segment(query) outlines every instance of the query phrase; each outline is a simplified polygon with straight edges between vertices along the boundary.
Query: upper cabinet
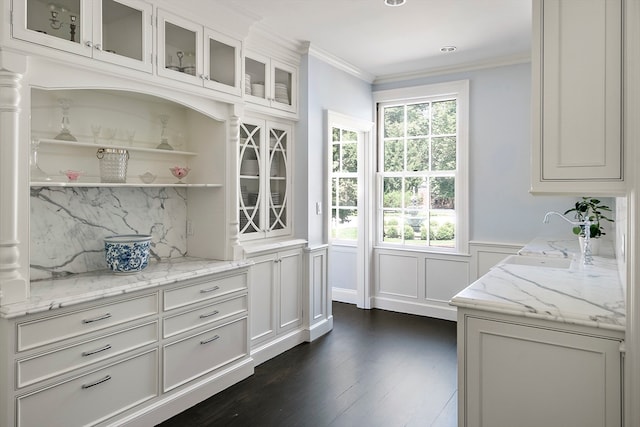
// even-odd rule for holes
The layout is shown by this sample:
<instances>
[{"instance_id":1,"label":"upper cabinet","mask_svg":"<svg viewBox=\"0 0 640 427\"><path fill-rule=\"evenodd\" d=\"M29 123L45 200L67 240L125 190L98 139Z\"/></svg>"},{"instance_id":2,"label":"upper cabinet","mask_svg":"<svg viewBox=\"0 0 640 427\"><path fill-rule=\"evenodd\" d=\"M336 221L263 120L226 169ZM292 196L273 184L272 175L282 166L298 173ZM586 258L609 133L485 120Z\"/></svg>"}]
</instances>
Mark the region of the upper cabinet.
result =
<instances>
[{"instance_id":1,"label":"upper cabinet","mask_svg":"<svg viewBox=\"0 0 640 427\"><path fill-rule=\"evenodd\" d=\"M623 19L622 0L587 0L573 1L551 0L533 0L533 55L532 60L533 88L532 92L533 112L532 191L554 193L616 193L624 191L623 158L624 152L622 129L622 73Z\"/></svg>"},{"instance_id":2,"label":"upper cabinet","mask_svg":"<svg viewBox=\"0 0 640 427\"><path fill-rule=\"evenodd\" d=\"M201 25L159 9L158 14L158 75L240 96L241 92L240 75L241 71L241 42L207 28Z\"/></svg>"},{"instance_id":3,"label":"upper cabinet","mask_svg":"<svg viewBox=\"0 0 640 427\"><path fill-rule=\"evenodd\" d=\"M245 100L252 103L293 113L297 113L297 85L298 71L295 66L289 65L267 57L252 52L246 54L244 61L245 65L244 90Z\"/></svg>"},{"instance_id":4,"label":"upper cabinet","mask_svg":"<svg viewBox=\"0 0 640 427\"><path fill-rule=\"evenodd\" d=\"M14 0L13 8L12 34L14 38L128 67L152 73L152 5L136 0L66 0L54 3L37 0Z\"/></svg>"}]
</instances>

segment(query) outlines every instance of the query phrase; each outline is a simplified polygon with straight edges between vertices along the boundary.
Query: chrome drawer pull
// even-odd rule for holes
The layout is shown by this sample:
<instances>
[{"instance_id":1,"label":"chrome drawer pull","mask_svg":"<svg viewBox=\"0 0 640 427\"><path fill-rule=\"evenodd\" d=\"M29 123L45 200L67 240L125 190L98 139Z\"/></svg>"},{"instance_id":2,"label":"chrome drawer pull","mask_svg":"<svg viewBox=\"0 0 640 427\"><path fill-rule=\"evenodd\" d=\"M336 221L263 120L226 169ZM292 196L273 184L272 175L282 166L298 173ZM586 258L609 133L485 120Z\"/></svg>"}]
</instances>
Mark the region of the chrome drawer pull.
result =
<instances>
[{"instance_id":1,"label":"chrome drawer pull","mask_svg":"<svg viewBox=\"0 0 640 427\"><path fill-rule=\"evenodd\" d=\"M106 375L105 377L92 383L82 385L82 389L87 389L95 386L105 382L111 379L112 378L110 375Z\"/></svg>"},{"instance_id":2,"label":"chrome drawer pull","mask_svg":"<svg viewBox=\"0 0 640 427\"><path fill-rule=\"evenodd\" d=\"M83 358L84 357L88 356L104 351L111 349L113 347L109 344L108 344L103 347L92 351L87 351L82 353Z\"/></svg>"},{"instance_id":3,"label":"chrome drawer pull","mask_svg":"<svg viewBox=\"0 0 640 427\"><path fill-rule=\"evenodd\" d=\"M200 293L207 293L215 291L220 289L220 287L219 286L215 286L210 288L200 290Z\"/></svg>"},{"instance_id":4,"label":"chrome drawer pull","mask_svg":"<svg viewBox=\"0 0 640 427\"><path fill-rule=\"evenodd\" d=\"M202 314L199 316L201 319L217 315L218 313L219 315L219 311L215 310L215 311L206 314Z\"/></svg>"},{"instance_id":5,"label":"chrome drawer pull","mask_svg":"<svg viewBox=\"0 0 640 427\"><path fill-rule=\"evenodd\" d=\"M220 336L216 335L213 337L205 340L201 340L200 343L201 344L206 344L214 341L220 338Z\"/></svg>"},{"instance_id":6,"label":"chrome drawer pull","mask_svg":"<svg viewBox=\"0 0 640 427\"><path fill-rule=\"evenodd\" d=\"M85 319L81 321L83 322L81 323L86 324L102 320L109 318L113 316L109 313L107 313L103 315L92 319Z\"/></svg>"}]
</instances>

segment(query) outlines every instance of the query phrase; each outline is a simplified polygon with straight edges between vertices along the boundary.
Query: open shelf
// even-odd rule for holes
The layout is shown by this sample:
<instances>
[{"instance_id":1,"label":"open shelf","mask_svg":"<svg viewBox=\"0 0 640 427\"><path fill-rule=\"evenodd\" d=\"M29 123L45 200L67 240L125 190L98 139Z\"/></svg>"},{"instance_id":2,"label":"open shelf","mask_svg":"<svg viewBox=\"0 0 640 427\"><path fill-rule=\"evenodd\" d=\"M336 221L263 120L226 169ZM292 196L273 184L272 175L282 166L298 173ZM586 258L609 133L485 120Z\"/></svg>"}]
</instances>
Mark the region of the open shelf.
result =
<instances>
[{"instance_id":1,"label":"open shelf","mask_svg":"<svg viewBox=\"0 0 640 427\"><path fill-rule=\"evenodd\" d=\"M96 148L103 148L124 149L133 152L141 152L173 155L190 156L197 156L198 153L186 151L169 150L131 146L100 144L96 144L88 142L77 141L67 141L51 139L41 139L38 141L42 144L48 144L62 146Z\"/></svg>"},{"instance_id":2,"label":"open shelf","mask_svg":"<svg viewBox=\"0 0 640 427\"><path fill-rule=\"evenodd\" d=\"M153 183L149 184L143 183L112 183L90 182L67 182L45 181L38 182L38 180L30 183L30 187L107 187L111 188L116 187L137 187L135 188L145 187L149 188L170 187L199 188L221 188L223 184L203 183L190 184L186 183L182 184L178 183Z\"/></svg>"}]
</instances>

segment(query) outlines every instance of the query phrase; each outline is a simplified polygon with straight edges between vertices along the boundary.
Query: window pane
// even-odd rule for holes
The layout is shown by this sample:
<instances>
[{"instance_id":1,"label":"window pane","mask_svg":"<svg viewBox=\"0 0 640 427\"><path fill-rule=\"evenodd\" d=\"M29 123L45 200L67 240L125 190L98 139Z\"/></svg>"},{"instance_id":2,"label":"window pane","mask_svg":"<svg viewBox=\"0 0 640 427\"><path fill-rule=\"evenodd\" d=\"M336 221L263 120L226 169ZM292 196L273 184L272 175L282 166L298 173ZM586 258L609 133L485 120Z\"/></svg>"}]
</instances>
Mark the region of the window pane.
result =
<instances>
[{"instance_id":1,"label":"window pane","mask_svg":"<svg viewBox=\"0 0 640 427\"><path fill-rule=\"evenodd\" d=\"M384 171L391 172L399 172L404 170L404 145L402 140L390 140L384 142Z\"/></svg>"},{"instance_id":2,"label":"window pane","mask_svg":"<svg viewBox=\"0 0 640 427\"><path fill-rule=\"evenodd\" d=\"M431 209L455 209L455 181L453 177L437 177L431 179Z\"/></svg>"},{"instance_id":3,"label":"window pane","mask_svg":"<svg viewBox=\"0 0 640 427\"><path fill-rule=\"evenodd\" d=\"M433 138L432 143L432 170L443 171L452 171L456 169L456 137L442 137L440 138Z\"/></svg>"},{"instance_id":4,"label":"window pane","mask_svg":"<svg viewBox=\"0 0 640 427\"><path fill-rule=\"evenodd\" d=\"M333 160L332 171L335 172L339 172L340 170L340 145L338 144L333 144Z\"/></svg>"},{"instance_id":5,"label":"window pane","mask_svg":"<svg viewBox=\"0 0 640 427\"><path fill-rule=\"evenodd\" d=\"M399 106L397 107L388 107L384 109L384 138L397 137L404 137L404 106Z\"/></svg>"},{"instance_id":6,"label":"window pane","mask_svg":"<svg viewBox=\"0 0 640 427\"><path fill-rule=\"evenodd\" d=\"M347 143L342 145L342 172L357 172L358 168L357 161L357 143Z\"/></svg>"},{"instance_id":7,"label":"window pane","mask_svg":"<svg viewBox=\"0 0 640 427\"><path fill-rule=\"evenodd\" d=\"M336 199L337 191L337 178L332 178L331 181L331 186L332 190L331 195L331 204L334 208L336 206L337 202L337 197Z\"/></svg>"},{"instance_id":8,"label":"window pane","mask_svg":"<svg viewBox=\"0 0 640 427\"><path fill-rule=\"evenodd\" d=\"M401 216L399 211L384 211L383 216L383 241L388 242L402 242L401 225Z\"/></svg>"},{"instance_id":9,"label":"window pane","mask_svg":"<svg viewBox=\"0 0 640 427\"><path fill-rule=\"evenodd\" d=\"M428 103L422 103L420 104L415 104L407 106L407 136L423 136L429 134L429 121L430 109Z\"/></svg>"},{"instance_id":10,"label":"window pane","mask_svg":"<svg viewBox=\"0 0 640 427\"><path fill-rule=\"evenodd\" d=\"M432 105L432 114L433 126L432 133L433 135L456 134L456 100L450 100L448 101L434 102Z\"/></svg>"},{"instance_id":11,"label":"window pane","mask_svg":"<svg viewBox=\"0 0 640 427\"><path fill-rule=\"evenodd\" d=\"M340 129L335 127L333 127L332 130L332 140L333 142L337 142L340 141Z\"/></svg>"},{"instance_id":12,"label":"window pane","mask_svg":"<svg viewBox=\"0 0 640 427\"><path fill-rule=\"evenodd\" d=\"M357 142L357 133L353 131L343 130L342 133L342 141L345 142Z\"/></svg>"},{"instance_id":13,"label":"window pane","mask_svg":"<svg viewBox=\"0 0 640 427\"><path fill-rule=\"evenodd\" d=\"M346 240L356 240L358 235L357 216L357 209L338 209L337 212L338 218L334 217L332 222L334 230L331 234L336 238Z\"/></svg>"},{"instance_id":14,"label":"window pane","mask_svg":"<svg viewBox=\"0 0 640 427\"><path fill-rule=\"evenodd\" d=\"M385 177L383 181L383 207L388 208L402 208L401 202L402 186L402 178L392 177Z\"/></svg>"},{"instance_id":15,"label":"window pane","mask_svg":"<svg viewBox=\"0 0 640 427\"><path fill-rule=\"evenodd\" d=\"M338 193L339 203L341 207L353 207L357 206L357 178L338 178Z\"/></svg>"},{"instance_id":16,"label":"window pane","mask_svg":"<svg viewBox=\"0 0 640 427\"><path fill-rule=\"evenodd\" d=\"M407 141L407 171L429 171L429 139L413 139Z\"/></svg>"},{"instance_id":17,"label":"window pane","mask_svg":"<svg viewBox=\"0 0 640 427\"><path fill-rule=\"evenodd\" d=\"M430 243L431 246L445 247L455 247L455 212L450 210L448 211L437 210L431 211L431 215L429 231Z\"/></svg>"}]
</instances>

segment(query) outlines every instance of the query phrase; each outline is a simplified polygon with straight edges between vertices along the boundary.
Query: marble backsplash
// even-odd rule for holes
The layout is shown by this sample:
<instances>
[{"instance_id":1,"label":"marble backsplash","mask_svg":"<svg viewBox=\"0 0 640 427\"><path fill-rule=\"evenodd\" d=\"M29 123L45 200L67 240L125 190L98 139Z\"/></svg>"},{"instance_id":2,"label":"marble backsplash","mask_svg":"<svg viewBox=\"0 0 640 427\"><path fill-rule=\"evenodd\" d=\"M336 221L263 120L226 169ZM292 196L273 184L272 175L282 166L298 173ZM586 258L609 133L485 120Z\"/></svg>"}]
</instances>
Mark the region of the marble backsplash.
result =
<instances>
[{"instance_id":1,"label":"marble backsplash","mask_svg":"<svg viewBox=\"0 0 640 427\"><path fill-rule=\"evenodd\" d=\"M151 260L155 260L186 256L187 189L181 188L169 188L67 187L35 187L31 189L30 208L31 213L30 224L31 248L30 260L31 280L47 279L72 274L105 269L103 237L116 234L152 234Z\"/></svg>"}]
</instances>

